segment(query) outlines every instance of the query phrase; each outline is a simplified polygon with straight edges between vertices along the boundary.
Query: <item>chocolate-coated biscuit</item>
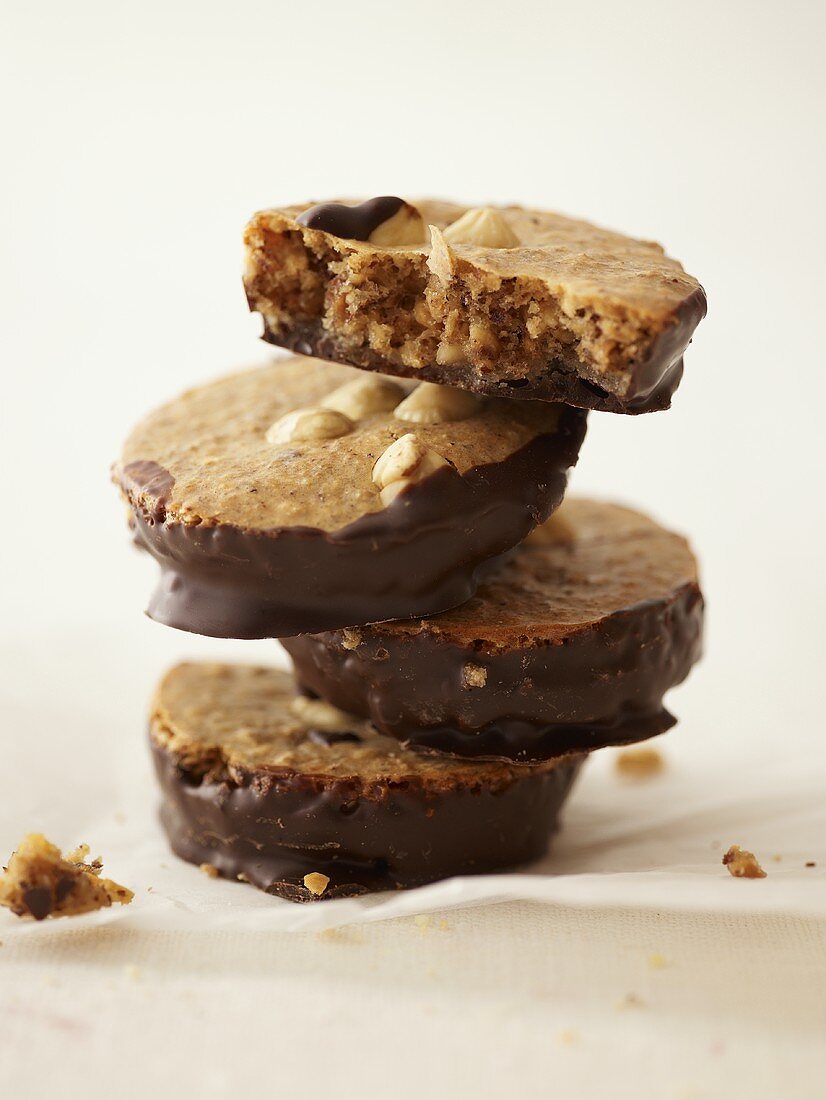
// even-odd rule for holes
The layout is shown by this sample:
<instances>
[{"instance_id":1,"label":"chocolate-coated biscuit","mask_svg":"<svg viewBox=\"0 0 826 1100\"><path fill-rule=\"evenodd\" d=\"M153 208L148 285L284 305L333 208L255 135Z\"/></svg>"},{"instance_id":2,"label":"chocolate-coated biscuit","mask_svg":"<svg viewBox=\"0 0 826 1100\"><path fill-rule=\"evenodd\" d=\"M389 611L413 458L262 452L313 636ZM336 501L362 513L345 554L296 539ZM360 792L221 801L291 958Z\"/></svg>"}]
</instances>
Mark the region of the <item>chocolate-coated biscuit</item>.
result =
<instances>
[{"instance_id":1,"label":"chocolate-coated biscuit","mask_svg":"<svg viewBox=\"0 0 826 1100\"><path fill-rule=\"evenodd\" d=\"M559 405L503 401L427 384L414 387L317 360L293 357L192 390L148 416L130 435L113 476L128 501L136 541L160 561L163 576L148 608L151 618L185 630L221 637L276 637L437 612L465 601L474 591L480 569L520 541L558 505L585 431L585 414Z\"/></svg>"},{"instance_id":2,"label":"chocolate-coated biscuit","mask_svg":"<svg viewBox=\"0 0 826 1100\"><path fill-rule=\"evenodd\" d=\"M636 512L610 504L571 498L480 586L475 597L461 607L430 619L327 632L284 641L302 686L340 708L369 718L382 732L412 746L460 756L531 763L562 753L636 741L666 731L675 721L663 707L663 693L684 679L700 654L703 612L696 562L685 540Z\"/></svg>"},{"instance_id":3,"label":"chocolate-coated biscuit","mask_svg":"<svg viewBox=\"0 0 826 1100\"><path fill-rule=\"evenodd\" d=\"M453 875L489 872L525 863L544 855L560 808L583 759L575 755L534 768L462 761L419 754L378 733L369 723L337 711L328 704L297 696L290 676L270 669L230 665L184 664L170 671L157 689L150 721L150 741L163 796L162 821L174 851L186 860L298 902L354 895L376 890L411 887Z\"/></svg>"},{"instance_id":4,"label":"chocolate-coated biscuit","mask_svg":"<svg viewBox=\"0 0 826 1100\"><path fill-rule=\"evenodd\" d=\"M393 196L369 200L296 205L258 212L247 225L245 286L250 308L263 316L265 339L274 344L375 371L444 383L471 391L525 399L543 399L612 412L639 413L667 408L683 374L682 355L707 307L703 287L655 243L633 239L559 214L517 207L471 208L434 200L407 203Z\"/></svg>"}]
</instances>

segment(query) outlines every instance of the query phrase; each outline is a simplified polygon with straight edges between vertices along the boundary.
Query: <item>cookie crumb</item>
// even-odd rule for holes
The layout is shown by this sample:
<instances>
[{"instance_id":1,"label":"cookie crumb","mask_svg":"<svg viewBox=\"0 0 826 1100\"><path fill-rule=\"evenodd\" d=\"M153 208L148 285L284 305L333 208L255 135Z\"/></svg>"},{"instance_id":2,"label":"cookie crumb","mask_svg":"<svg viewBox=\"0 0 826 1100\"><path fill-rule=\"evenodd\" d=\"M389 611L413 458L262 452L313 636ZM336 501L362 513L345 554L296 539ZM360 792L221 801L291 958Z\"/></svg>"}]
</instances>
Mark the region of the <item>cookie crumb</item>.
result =
<instances>
[{"instance_id":1,"label":"cookie crumb","mask_svg":"<svg viewBox=\"0 0 826 1100\"><path fill-rule=\"evenodd\" d=\"M344 935L342 929L339 927L332 927L323 929L316 933L316 938L321 940L330 941L339 941L343 939Z\"/></svg>"},{"instance_id":2,"label":"cookie crumb","mask_svg":"<svg viewBox=\"0 0 826 1100\"><path fill-rule=\"evenodd\" d=\"M362 643L362 635L360 630L353 628L344 628L342 632L342 647L347 650L354 650Z\"/></svg>"},{"instance_id":3,"label":"cookie crumb","mask_svg":"<svg viewBox=\"0 0 826 1100\"><path fill-rule=\"evenodd\" d=\"M664 969L669 965L666 959L661 953L654 952L649 955L647 961L650 969L659 970Z\"/></svg>"},{"instance_id":4,"label":"cookie crumb","mask_svg":"<svg viewBox=\"0 0 826 1100\"><path fill-rule=\"evenodd\" d=\"M124 967L124 974L130 981L134 981L136 982L140 980L142 976L142 971L136 964L129 964Z\"/></svg>"},{"instance_id":5,"label":"cookie crumb","mask_svg":"<svg viewBox=\"0 0 826 1100\"><path fill-rule=\"evenodd\" d=\"M432 918L427 914L418 914L414 916L414 923L422 935L426 934L430 931L432 923Z\"/></svg>"},{"instance_id":6,"label":"cookie crumb","mask_svg":"<svg viewBox=\"0 0 826 1100\"><path fill-rule=\"evenodd\" d=\"M650 748L626 749L619 753L616 759L616 769L623 776L636 779L647 779L659 774L664 770L665 765L664 758L658 750Z\"/></svg>"},{"instance_id":7,"label":"cookie crumb","mask_svg":"<svg viewBox=\"0 0 826 1100\"><path fill-rule=\"evenodd\" d=\"M199 870L208 876L216 879L219 875L218 868L209 863L204 862L199 865Z\"/></svg>"},{"instance_id":8,"label":"cookie crumb","mask_svg":"<svg viewBox=\"0 0 826 1100\"><path fill-rule=\"evenodd\" d=\"M644 1007L644 1002L636 993L628 993L616 1003L615 1007L617 1011L625 1011L629 1009Z\"/></svg>"},{"instance_id":9,"label":"cookie crumb","mask_svg":"<svg viewBox=\"0 0 826 1100\"><path fill-rule=\"evenodd\" d=\"M308 891L315 896L320 897L325 891L330 881L329 877L321 873L313 872L304 876L303 882Z\"/></svg>"},{"instance_id":10,"label":"cookie crumb","mask_svg":"<svg viewBox=\"0 0 826 1100\"><path fill-rule=\"evenodd\" d=\"M463 668L463 686L468 689L473 688L484 688L487 682L487 669L481 666L470 663L466 663Z\"/></svg>"},{"instance_id":11,"label":"cookie crumb","mask_svg":"<svg viewBox=\"0 0 826 1100\"><path fill-rule=\"evenodd\" d=\"M564 1029L558 1033L557 1040L561 1045L570 1046L575 1045L579 1040L579 1036L577 1032L571 1029Z\"/></svg>"},{"instance_id":12,"label":"cookie crumb","mask_svg":"<svg viewBox=\"0 0 826 1100\"><path fill-rule=\"evenodd\" d=\"M65 856L41 834L32 833L25 836L12 855L0 879L0 905L9 908L15 915L40 921L50 917L78 915L111 906L114 902L127 905L135 897L131 890L101 876L103 865L99 857L87 863L89 845L80 845Z\"/></svg>"},{"instance_id":13,"label":"cookie crumb","mask_svg":"<svg viewBox=\"0 0 826 1100\"><path fill-rule=\"evenodd\" d=\"M816 866L816 862L814 861L808 861L804 864L807 868L811 868Z\"/></svg>"},{"instance_id":14,"label":"cookie crumb","mask_svg":"<svg viewBox=\"0 0 826 1100\"><path fill-rule=\"evenodd\" d=\"M767 877L766 873L762 868L753 853L742 849L737 845L732 845L723 856L722 862L728 869L730 874L735 877L742 877L754 879Z\"/></svg>"}]
</instances>

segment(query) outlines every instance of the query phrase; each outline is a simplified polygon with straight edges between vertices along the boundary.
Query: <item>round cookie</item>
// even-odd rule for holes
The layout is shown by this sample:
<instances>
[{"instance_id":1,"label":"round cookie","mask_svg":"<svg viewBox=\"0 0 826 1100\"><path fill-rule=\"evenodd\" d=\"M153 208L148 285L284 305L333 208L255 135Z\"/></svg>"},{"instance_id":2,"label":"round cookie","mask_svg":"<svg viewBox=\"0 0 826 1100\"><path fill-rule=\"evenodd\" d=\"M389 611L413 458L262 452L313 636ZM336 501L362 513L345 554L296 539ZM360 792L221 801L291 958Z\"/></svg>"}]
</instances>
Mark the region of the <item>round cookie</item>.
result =
<instances>
[{"instance_id":1,"label":"round cookie","mask_svg":"<svg viewBox=\"0 0 826 1100\"><path fill-rule=\"evenodd\" d=\"M427 383L415 388L318 360L292 358L195 388L148 416L130 435L113 476L129 503L135 540L159 560L163 575L147 611L155 620L192 632L221 637L278 637L375 621L434 613L463 602L474 592L481 567L519 542L558 505L585 431L584 413L561 406L487 399Z\"/></svg>"},{"instance_id":2,"label":"round cookie","mask_svg":"<svg viewBox=\"0 0 826 1100\"><path fill-rule=\"evenodd\" d=\"M460 608L426 620L382 624L285 640L300 684L336 706L367 717L383 732L411 746L466 757L531 763L564 753L638 741L668 730L676 721L662 706L664 692L684 679L701 653L703 606L695 560L685 540L628 508L571 498L478 588L476 596Z\"/></svg>"},{"instance_id":3,"label":"round cookie","mask_svg":"<svg viewBox=\"0 0 826 1100\"><path fill-rule=\"evenodd\" d=\"M150 737L157 775L163 792L162 821L172 847L180 857L229 878L245 880L270 893L297 901L349 896L376 890L411 887L453 875L489 872L528 862L544 855L561 806L583 760L573 756L532 769L422 755L404 748L369 725L326 704L296 695L290 676L270 669L218 664L183 664L170 671L157 689L150 720Z\"/></svg>"},{"instance_id":4,"label":"round cookie","mask_svg":"<svg viewBox=\"0 0 826 1100\"><path fill-rule=\"evenodd\" d=\"M258 212L247 225L245 286L250 308L262 315L267 342L370 370L439 382L473 391L517 398L551 400L610 412L639 413L667 408L683 374L683 353L707 308L702 286L659 246L551 212L514 206L471 208L425 198L410 204L397 197L384 196L361 203L333 201L316 206L301 204Z\"/></svg>"}]
</instances>

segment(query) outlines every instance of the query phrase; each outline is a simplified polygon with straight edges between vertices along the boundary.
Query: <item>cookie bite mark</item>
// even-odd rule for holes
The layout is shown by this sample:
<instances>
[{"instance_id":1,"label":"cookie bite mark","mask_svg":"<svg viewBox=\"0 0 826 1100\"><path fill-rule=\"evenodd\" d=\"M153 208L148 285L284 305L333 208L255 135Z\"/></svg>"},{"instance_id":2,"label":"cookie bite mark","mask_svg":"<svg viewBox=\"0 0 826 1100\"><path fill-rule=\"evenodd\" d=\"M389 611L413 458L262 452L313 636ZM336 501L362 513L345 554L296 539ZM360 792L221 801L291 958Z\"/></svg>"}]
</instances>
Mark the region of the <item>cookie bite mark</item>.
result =
<instances>
[{"instance_id":1,"label":"cookie bite mark","mask_svg":"<svg viewBox=\"0 0 826 1100\"><path fill-rule=\"evenodd\" d=\"M553 213L512 207L472 209L424 199L415 206L429 226L430 244L383 246L380 241L348 238L302 224L302 206L261 211L246 229L247 258L245 283L249 304L264 318L264 338L278 345L376 371L448 384L470 391L528 399L557 400L587 408L636 413L666 408L682 376L682 354L707 307L701 286L658 246Z\"/></svg>"}]
</instances>

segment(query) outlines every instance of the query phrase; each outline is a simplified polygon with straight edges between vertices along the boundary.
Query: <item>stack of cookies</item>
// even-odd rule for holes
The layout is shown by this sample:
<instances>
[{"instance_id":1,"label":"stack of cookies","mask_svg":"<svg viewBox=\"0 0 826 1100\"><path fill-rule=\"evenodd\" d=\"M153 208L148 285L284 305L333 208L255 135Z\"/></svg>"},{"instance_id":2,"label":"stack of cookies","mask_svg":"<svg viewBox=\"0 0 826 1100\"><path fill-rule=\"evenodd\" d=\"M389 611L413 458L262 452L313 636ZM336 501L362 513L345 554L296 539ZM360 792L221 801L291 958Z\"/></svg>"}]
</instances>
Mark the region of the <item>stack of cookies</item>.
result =
<instances>
[{"instance_id":1,"label":"stack of cookies","mask_svg":"<svg viewBox=\"0 0 826 1100\"><path fill-rule=\"evenodd\" d=\"M685 540L626 507L562 496L584 437L588 410L635 414L666 409L682 375L682 354L705 310L703 288L657 246L553 214L514 207L473 209L385 196L358 204L336 202L263 211L247 226L245 283L250 306L264 317L264 339L299 354L191 390L146 418L129 437L114 477L128 504L135 542L159 561L162 578L148 605L151 618L179 629L222 638L279 638L294 662L294 677L268 667L187 663L171 670L157 688L149 734L163 797L162 822L176 854L206 869L296 901L341 897L524 865L544 854L566 796L588 752L651 738L674 725L662 696L685 677L700 654L703 608L695 561Z\"/></svg>"}]
</instances>

